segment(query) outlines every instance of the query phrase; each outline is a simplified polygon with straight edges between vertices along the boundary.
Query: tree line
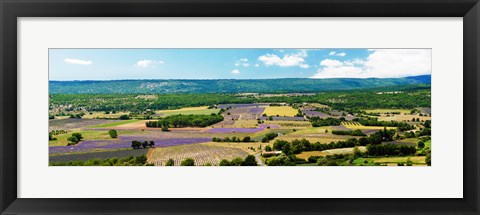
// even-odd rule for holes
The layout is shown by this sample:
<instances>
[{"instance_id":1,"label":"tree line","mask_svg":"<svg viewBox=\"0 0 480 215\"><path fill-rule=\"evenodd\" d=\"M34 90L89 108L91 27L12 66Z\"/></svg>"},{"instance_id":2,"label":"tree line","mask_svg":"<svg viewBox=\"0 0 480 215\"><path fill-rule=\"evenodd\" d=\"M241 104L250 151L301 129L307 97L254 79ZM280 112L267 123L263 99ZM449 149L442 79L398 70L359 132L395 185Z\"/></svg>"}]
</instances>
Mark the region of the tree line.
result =
<instances>
[{"instance_id":1,"label":"tree line","mask_svg":"<svg viewBox=\"0 0 480 215\"><path fill-rule=\"evenodd\" d=\"M174 115L168 116L157 121L150 121L146 122L146 127L158 127L167 128L171 127L175 128L190 127L204 127L215 124L224 120L223 116L215 114L209 115Z\"/></svg>"}]
</instances>

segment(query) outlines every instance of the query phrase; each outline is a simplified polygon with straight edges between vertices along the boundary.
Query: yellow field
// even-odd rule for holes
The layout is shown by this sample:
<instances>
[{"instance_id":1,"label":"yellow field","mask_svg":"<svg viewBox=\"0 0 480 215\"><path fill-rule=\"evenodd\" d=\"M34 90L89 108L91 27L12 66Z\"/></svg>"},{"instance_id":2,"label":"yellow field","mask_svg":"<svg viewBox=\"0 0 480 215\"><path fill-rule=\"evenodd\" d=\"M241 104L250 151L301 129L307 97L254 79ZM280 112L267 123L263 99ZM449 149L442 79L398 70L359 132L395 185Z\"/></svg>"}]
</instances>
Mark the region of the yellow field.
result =
<instances>
[{"instance_id":1,"label":"yellow field","mask_svg":"<svg viewBox=\"0 0 480 215\"><path fill-rule=\"evenodd\" d=\"M321 108L331 108L327 105L326 105L318 103L310 103L312 104L308 104L311 106Z\"/></svg>"},{"instance_id":2,"label":"yellow field","mask_svg":"<svg viewBox=\"0 0 480 215\"><path fill-rule=\"evenodd\" d=\"M336 149L333 149L321 151L328 155L341 154L353 154L354 150L354 148L340 148ZM366 147L364 146L361 146L357 147L361 152L366 152Z\"/></svg>"},{"instance_id":3,"label":"yellow field","mask_svg":"<svg viewBox=\"0 0 480 215\"><path fill-rule=\"evenodd\" d=\"M393 157L375 158L365 158L363 159L379 163L392 163L407 162L408 158L415 164L425 164L425 156L414 156L412 157Z\"/></svg>"},{"instance_id":4,"label":"yellow field","mask_svg":"<svg viewBox=\"0 0 480 215\"><path fill-rule=\"evenodd\" d=\"M295 116L298 112L299 111L289 106L267 106L264 111L263 114L265 114L268 116L277 116L275 115L284 116Z\"/></svg>"},{"instance_id":5,"label":"yellow field","mask_svg":"<svg viewBox=\"0 0 480 215\"><path fill-rule=\"evenodd\" d=\"M342 125L348 128L352 129L369 130L380 130L385 128L382 126L364 126L360 124L357 122L342 122ZM386 129L396 129L396 127L386 127Z\"/></svg>"},{"instance_id":6,"label":"yellow field","mask_svg":"<svg viewBox=\"0 0 480 215\"><path fill-rule=\"evenodd\" d=\"M378 113L382 114L383 113L400 112L402 114L406 113L409 114L410 112L410 110L404 109L372 109L368 110L365 110L365 112L370 113Z\"/></svg>"},{"instance_id":7,"label":"yellow field","mask_svg":"<svg viewBox=\"0 0 480 215\"><path fill-rule=\"evenodd\" d=\"M359 137L343 135L335 135L331 134L331 130L329 126L324 126L326 127L315 127L303 129L299 129L295 132L290 133L279 137L277 139L285 140L286 141L291 141L297 139L306 139L312 143L314 143L318 142L328 144L328 143L340 141L349 139L350 138L359 138ZM325 133L325 130L329 131L327 132L329 133Z\"/></svg>"},{"instance_id":8,"label":"yellow field","mask_svg":"<svg viewBox=\"0 0 480 215\"><path fill-rule=\"evenodd\" d=\"M380 118L379 116L378 119L380 121L411 121L413 117L414 118L416 119L418 118L421 120L425 121L426 120L431 120L431 117L427 116L412 115L410 114L405 115L401 114L401 115L396 114L394 115L386 116L386 114L381 114Z\"/></svg>"},{"instance_id":9,"label":"yellow field","mask_svg":"<svg viewBox=\"0 0 480 215\"><path fill-rule=\"evenodd\" d=\"M217 113L220 111L217 109L208 109L208 106L203 106L199 107L191 107L178 109L172 110L163 110L155 112L158 114L162 114L163 117L174 115L182 114L185 115L193 114L194 115L208 115L212 113Z\"/></svg>"},{"instance_id":10,"label":"yellow field","mask_svg":"<svg viewBox=\"0 0 480 215\"><path fill-rule=\"evenodd\" d=\"M235 121L233 126L231 127L240 128L257 128L258 124L257 120L252 119L250 120L237 120Z\"/></svg>"},{"instance_id":11,"label":"yellow field","mask_svg":"<svg viewBox=\"0 0 480 215\"><path fill-rule=\"evenodd\" d=\"M326 156L327 154L325 152L321 151L307 151L296 155L297 158L300 158L306 160L310 157L313 156Z\"/></svg>"}]
</instances>

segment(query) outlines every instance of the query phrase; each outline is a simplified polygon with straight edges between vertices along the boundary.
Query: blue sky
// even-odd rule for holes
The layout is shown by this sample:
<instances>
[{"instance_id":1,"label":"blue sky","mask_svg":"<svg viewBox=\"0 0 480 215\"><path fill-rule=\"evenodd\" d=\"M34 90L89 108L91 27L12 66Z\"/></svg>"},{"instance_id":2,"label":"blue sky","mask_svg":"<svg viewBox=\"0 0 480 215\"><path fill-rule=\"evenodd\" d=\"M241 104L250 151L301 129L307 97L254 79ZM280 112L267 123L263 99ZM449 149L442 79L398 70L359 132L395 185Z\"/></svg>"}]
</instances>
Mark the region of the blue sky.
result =
<instances>
[{"instance_id":1,"label":"blue sky","mask_svg":"<svg viewBox=\"0 0 480 215\"><path fill-rule=\"evenodd\" d=\"M274 78L368 78L372 77L383 78L392 78L431 74L431 49L49 49L49 74L50 80L108 80L131 79L251 79Z\"/></svg>"}]
</instances>

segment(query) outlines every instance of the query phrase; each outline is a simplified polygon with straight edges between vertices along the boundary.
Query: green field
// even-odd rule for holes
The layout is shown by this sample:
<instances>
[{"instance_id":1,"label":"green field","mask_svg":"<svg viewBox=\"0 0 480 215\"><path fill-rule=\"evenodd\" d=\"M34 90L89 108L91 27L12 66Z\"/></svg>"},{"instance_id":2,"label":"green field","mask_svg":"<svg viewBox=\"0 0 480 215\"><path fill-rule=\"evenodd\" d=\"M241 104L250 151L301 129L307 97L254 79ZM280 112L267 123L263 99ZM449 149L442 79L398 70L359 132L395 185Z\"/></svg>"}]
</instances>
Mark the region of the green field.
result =
<instances>
[{"instance_id":1,"label":"green field","mask_svg":"<svg viewBox=\"0 0 480 215\"><path fill-rule=\"evenodd\" d=\"M71 136L72 133L79 133L81 134L83 138L82 140L108 140L112 139L108 133L108 130L75 130L68 133L52 136L58 139L56 140L50 140L49 142L49 146L65 146L70 142L66 139ZM140 131L126 130L117 130L118 136L129 134L140 134L145 133Z\"/></svg>"}]
</instances>

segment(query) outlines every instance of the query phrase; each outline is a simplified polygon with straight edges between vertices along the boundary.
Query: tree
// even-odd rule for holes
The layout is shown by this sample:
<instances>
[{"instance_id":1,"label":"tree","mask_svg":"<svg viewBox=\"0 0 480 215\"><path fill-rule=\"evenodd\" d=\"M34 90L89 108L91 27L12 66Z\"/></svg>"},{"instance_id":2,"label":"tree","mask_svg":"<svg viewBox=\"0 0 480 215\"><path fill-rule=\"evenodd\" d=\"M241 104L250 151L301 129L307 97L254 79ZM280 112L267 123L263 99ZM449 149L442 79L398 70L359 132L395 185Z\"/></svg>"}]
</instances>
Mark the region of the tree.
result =
<instances>
[{"instance_id":1,"label":"tree","mask_svg":"<svg viewBox=\"0 0 480 215\"><path fill-rule=\"evenodd\" d=\"M272 151L272 149L268 144L265 148L265 151Z\"/></svg>"},{"instance_id":2,"label":"tree","mask_svg":"<svg viewBox=\"0 0 480 215\"><path fill-rule=\"evenodd\" d=\"M358 147L356 145L353 150L354 157L357 158L362 156L362 154Z\"/></svg>"},{"instance_id":3,"label":"tree","mask_svg":"<svg viewBox=\"0 0 480 215\"><path fill-rule=\"evenodd\" d=\"M145 140L142 144L142 147L145 148L150 144L146 141Z\"/></svg>"},{"instance_id":4,"label":"tree","mask_svg":"<svg viewBox=\"0 0 480 215\"><path fill-rule=\"evenodd\" d=\"M168 126L163 125L161 129L161 131L168 132L166 131L170 131L169 130Z\"/></svg>"},{"instance_id":5,"label":"tree","mask_svg":"<svg viewBox=\"0 0 480 215\"><path fill-rule=\"evenodd\" d=\"M428 153L426 156L425 161L428 166L431 166L431 153Z\"/></svg>"},{"instance_id":6,"label":"tree","mask_svg":"<svg viewBox=\"0 0 480 215\"><path fill-rule=\"evenodd\" d=\"M231 166L241 166L244 161L242 158L238 157L236 158L235 158L230 162Z\"/></svg>"},{"instance_id":7,"label":"tree","mask_svg":"<svg viewBox=\"0 0 480 215\"><path fill-rule=\"evenodd\" d=\"M192 158L188 158L184 160L183 160L180 165L183 166L195 166L195 163L193 159Z\"/></svg>"},{"instance_id":8,"label":"tree","mask_svg":"<svg viewBox=\"0 0 480 215\"><path fill-rule=\"evenodd\" d=\"M166 163L165 162L165 166L174 166L174 160L172 159L168 159Z\"/></svg>"},{"instance_id":9,"label":"tree","mask_svg":"<svg viewBox=\"0 0 480 215\"><path fill-rule=\"evenodd\" d=\"M267 137L263 137L261 141L264 143L268 142L268 138Z\"/></svg>"},{"instance_id":10,"label":"tree","mask_svg":"<svg viewBox=\"0 0 480 215\"><path fill-rule=\"evenodd\" d=\"M425 147L425 143L423 141L419 141L417 145L419 147L417 148L423 149Z\"/></svg>"},{"instance_id":11,"label":"tree","mask_svg":"<svg viewBox=\"0 0 480 215\"><path fill-rule=\"evenodd\" d=\"M68 145L73 145L77 144L80 140L76 137L74 136L70 136L72 137L68 137L67 140L69 141Z\"/></svg>"},{"instance_id":12,"label":"tree","mask_svg":"<svg viewBox=\"0 0 480 215\"><path fill-rule=\"evenodd\" d=\"M148 144L151 149L154 145L155 147L155 144L153 140L149 141L149 144Z\"/></svg>"},{"instance_id":13,"label":"tree","mask_svg":"<svg viewBox=\"0 0 480 215\"><path fill-rule=\"evenodd\" d=\"M134 140L135 141L132 141L131 147L134 149L139 149L142 145L142 143L138 141Z\"/></svg>"},{"instance_id":14,"label":"tree","mask_svg":"<svg viewBox=\"0 0 480 215\"><path fill-rule=\"evenodd\" d=\"M426 120L424 123L424 127L427 128L431 128L431 120Z\"/></svg>"},{"instance_id":15,"label":"tree","mask_svg":"<svg viewBox=\"0 0 480 215\"><path fill-rule=\"evenodd\" d=\"M242 141L245 142L250 142L251 140L250 136L245 136Z\"/></svg>"},{"instance_id":16,"label":"tree","mask_svg":"<svg viewBox=\"0 0 480 215\"><path fill-rule=\"evenodd\" d=\"M410 159L409 157L406 162L406 166L412 166L413 164L413 163Z\"/></svg>"},{"instance_id":17,"label":"tree","mask_svg":"<svg viewBox=\"0 0 480 215\"><path fill-rule=\"evenodd\" d=\"M113 138L117 138L118 136L117 131L115 130L109 130L108 132L112 139Z\"/></svg>"},{"instance_id":18,"label":"tree","mask_svg":"<svg viewBox=\"0 0 480 215\"><path fill-rule=\"evenodd\" d=\"M256 161L255 156L251 155L248 155L245 159L243 163L242 162L242 166L256 166L258 165Z\"/></svg>"},{"instance_id":19,"label":"tree","mask_svg":"<svg viewBox=\"0 0 480 215\"><path fill-rule=\"evenodd\" d=\"M70 135L76 137L79 141L83 139L82 135L79 133L72 133L72 135Z\"/></svg>"},{"instance_id":20,"label":"tree","mask_svg":"<svg viewBox=\"0 0 480 215\"><path fill-rule=\"evenodd\" d=\"M123 115L122 115L118 118L122 120L127 120L131 118L126 114Z\"/></svg>"},{"instance_id":21,"label":"tree","mask_svg":"<svg viewBox=\"0 0 480 215\"><path fill-rule=\"evenodd\" d=\"M222 159L219 164L219 166L231 166L230 161L226 160L227 159Z\"/></svg>"},{"instance_id":22,"label":"tree","mask_svg":"<svg viewBox=\"0 0 480 215\"><path fill-rule=\"evenodd\" d=\"M290 160L290 158L283 154L282 155L275 157L270 158L266 160L266 164L269 166L295 166L295 163Z\"/></svg>"}]
</instances>

